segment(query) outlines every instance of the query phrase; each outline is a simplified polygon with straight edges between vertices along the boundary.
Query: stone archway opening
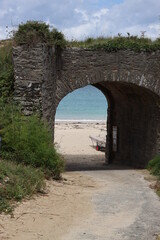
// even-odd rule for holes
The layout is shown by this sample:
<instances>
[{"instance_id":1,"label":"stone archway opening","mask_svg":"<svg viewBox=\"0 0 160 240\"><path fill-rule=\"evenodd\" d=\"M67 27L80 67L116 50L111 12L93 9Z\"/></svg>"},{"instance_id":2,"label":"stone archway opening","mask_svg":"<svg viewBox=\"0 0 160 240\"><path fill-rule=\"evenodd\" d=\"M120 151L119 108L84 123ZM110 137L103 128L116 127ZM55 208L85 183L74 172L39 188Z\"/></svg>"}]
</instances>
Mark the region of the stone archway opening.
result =
<instances>
[{"instance_id":1,"label":"stone archway opening","mask_svg":"<svg viewBox=\"0 0 160 240\"><path fill-rule=\"evenodd\" d=\"M104 94L95 86L88 85L88 86L75 90L62 99L59 104L56 112L55 123L55 144L57 151L61 153L64 157L66 164L66 170L97 170L104 169L105 161L105 148L101 149L103 151L97 151L96 146L96 142L91 142L90 136L104 140L105 143L107 131L106 127L107 117L107 111L108 105L107 100Z\"/></svg>"}]
</instances>

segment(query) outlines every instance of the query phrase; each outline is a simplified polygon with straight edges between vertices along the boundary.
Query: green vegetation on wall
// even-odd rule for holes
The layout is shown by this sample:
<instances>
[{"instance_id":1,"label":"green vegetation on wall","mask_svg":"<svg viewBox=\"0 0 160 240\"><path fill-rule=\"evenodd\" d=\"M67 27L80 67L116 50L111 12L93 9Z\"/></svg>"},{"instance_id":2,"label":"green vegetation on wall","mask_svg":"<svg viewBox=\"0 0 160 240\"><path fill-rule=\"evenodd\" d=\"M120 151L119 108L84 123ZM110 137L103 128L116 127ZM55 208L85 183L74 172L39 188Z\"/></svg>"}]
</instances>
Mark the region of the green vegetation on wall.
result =
<instances>
[{"instance_id":1,"label":"green vegetation on wall","mask_svg":"<svg viewBox=\"0 0 160 240\"><path fill-rule=\"evenodd\" d=\"M12 43L10 40L9 42L5 42L1 45L0 46L0 98L6 99L11 97L13 96L14 86L14 74L12 58Z\"/></svg>"},{"instance_id":2,"label":"green vegetation on wall","mask_svg":"<svg viewBox=\"0 0 160 240\"><path fill-rule=\"evenodd\" d=\"M62 48L68 47L72 47L85 48L95 50L100 50L102 49L108 52L115 52L121 50L131 50L137 52L145 51L150 52L160 50L160 39L153 41L148 38L135 36L131 36L128 32L128 36L126 37L119 35L116 37L110 37L106 38L104 37L92 38L88 38L83 41L66 41L64 35L56 29L54 27L51 31L49 25L43 22L33 21L29 21L24 24L19 25L19 29L14 35L14 40L17 45L23 45L25 44L30 45L34 45L38 43L38 42L42 42L47 44L51 46L57 46Z\"/></svg>"},{"instance_id":3,"label":"green vegetation on wall","mask_svg":"<svg viewBox=\"0 0 160 240\"><path fill-rule=\"evenodd\" d=\"M63 34L56 29L54 27L51 31L49 25L45 24L47 23L36 21L28 21L24 24L20 24L18 29L19 30L14 33L14 40L17 45L23 45L25 44L31 46L29 45L34 45L40 42L48 45L53 46L65 47L66 43L65 39Z\"/></svg>"},{"instance_id":4,"label":"green vegetation on wall","mask_svg":"<svg viewBox=\"0 0 160 240\"><path fill-rule=\"evenodd\" d=\"M67 46L70 47L74 47L85 48L93 50L104 50L108 52L116 52L120 50L131 50L137 52L142 52L142 51L146 52L150 52L158 50L160 50L160 39L153 41L151 39L145 38L140 38L136 36L132 36L128 35L128 37L119 36L112 38L106 38L100 37L95 39L93 38L89 38L83 41L73 41L67 42Z\"/></svg>"}]
</instances>

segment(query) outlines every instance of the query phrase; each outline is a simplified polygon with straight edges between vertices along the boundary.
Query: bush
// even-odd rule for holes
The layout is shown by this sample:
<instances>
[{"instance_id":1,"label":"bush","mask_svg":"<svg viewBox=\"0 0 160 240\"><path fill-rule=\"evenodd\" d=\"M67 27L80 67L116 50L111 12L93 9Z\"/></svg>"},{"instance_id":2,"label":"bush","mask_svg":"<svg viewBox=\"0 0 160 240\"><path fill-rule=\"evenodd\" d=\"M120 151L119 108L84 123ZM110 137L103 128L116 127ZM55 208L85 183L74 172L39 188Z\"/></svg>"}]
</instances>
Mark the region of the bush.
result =
<instances>
[{"instance_id":1,"label":"bush","mask_svg":"<svg viewBox=\"0 0 160 240\"><path fill-rule=\"evenodd\" d=\"M21 45L25 44L30 45L34 45L40 42L45 43L52 46L58 46L64 48L66 44L66 42L63 34L56 29L55 28L51 31L50 32L50 27L46 23L38 21L28 21L24 24L19 25L18 32L17 30L14 34L14 40L16 44Z\"/></svg>"},{"instance_id":2,"label":"bush","mask_svg":"<svg viewBox=\"0 0 160 240\"><path fill-rule=\"evenodd\" d=\"M38 168L42 168L46 174L55 178L59 178L61 173L63 169L63 162L61 158L54 148L52 140L52 136L47 125L37 116L35 115L27 117L23 116L19 110L12 104L5 104L5 106L1 100L0 105L0 134L2 137L2 150L0 156L4 159L11 160Z\"/></svg>"},{"instance_id":3,"label":"bush","mask_svg":"<svg viewBox=\"0 0 160 240\"><path fill-rule=\"evenodd\" d=\"M38 169L35 169L29 166L25 166L21 164L17 164L9 161L4 161L0 160L0 213L4 212L7 213L12 213L14 206L15 201L21 201L22 199L26 197L30 197L31 195L36 193L42 191L45 186L44 181L44 175L42 171Z\"/></svg>"}]
</instances>

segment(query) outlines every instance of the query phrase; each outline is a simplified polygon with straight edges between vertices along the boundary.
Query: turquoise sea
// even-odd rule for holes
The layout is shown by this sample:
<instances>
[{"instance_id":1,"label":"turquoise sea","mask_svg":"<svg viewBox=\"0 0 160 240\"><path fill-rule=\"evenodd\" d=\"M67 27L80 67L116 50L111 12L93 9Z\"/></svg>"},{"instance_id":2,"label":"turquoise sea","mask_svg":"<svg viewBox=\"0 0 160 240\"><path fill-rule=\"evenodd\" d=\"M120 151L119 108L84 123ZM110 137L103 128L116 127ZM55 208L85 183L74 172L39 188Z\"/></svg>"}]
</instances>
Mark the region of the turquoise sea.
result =
<instances>
[{"instance_id":1,"label":"turquoise sea","mask_svg":"<svg viewBox=\"0 0 160 240\"><path fill-rule=\"evenodd\" d=\"M71 120L77 121L81 120L82 121L87 121L106 120L107 116L107 101L105 97L101 91L94 87L89 85L83 88L81 88L70 93L65 97L62 99L57 109L56 114L56 121L64 121L62 120L73 121Z\"/></svg>"}]
</instances>

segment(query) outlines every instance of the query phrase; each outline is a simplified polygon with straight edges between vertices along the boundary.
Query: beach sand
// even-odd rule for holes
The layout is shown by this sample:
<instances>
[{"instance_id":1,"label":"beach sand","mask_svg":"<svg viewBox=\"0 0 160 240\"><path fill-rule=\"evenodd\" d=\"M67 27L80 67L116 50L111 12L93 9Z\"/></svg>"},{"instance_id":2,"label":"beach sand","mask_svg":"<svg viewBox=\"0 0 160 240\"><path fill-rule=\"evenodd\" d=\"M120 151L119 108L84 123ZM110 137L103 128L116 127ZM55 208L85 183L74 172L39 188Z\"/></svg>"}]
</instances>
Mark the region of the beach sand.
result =
<instances>
[{"instance_id":1,"label":"beach sand","mask_svg":"<svg viewBox=\"0 0 160 240\"><path fill-rule=\"evenodd\" d=\"M98 169L102 167L103 164L104 166L105 160L105 153L100 151L96 151L95 147L89 137L90 136L106 138L106 126L105 122L57 122L55 125L55 145L57 149L57 151L63 155L66 162L66 169L69 170L90 170L94 168Z\"/></svg>"}]
</instances>

